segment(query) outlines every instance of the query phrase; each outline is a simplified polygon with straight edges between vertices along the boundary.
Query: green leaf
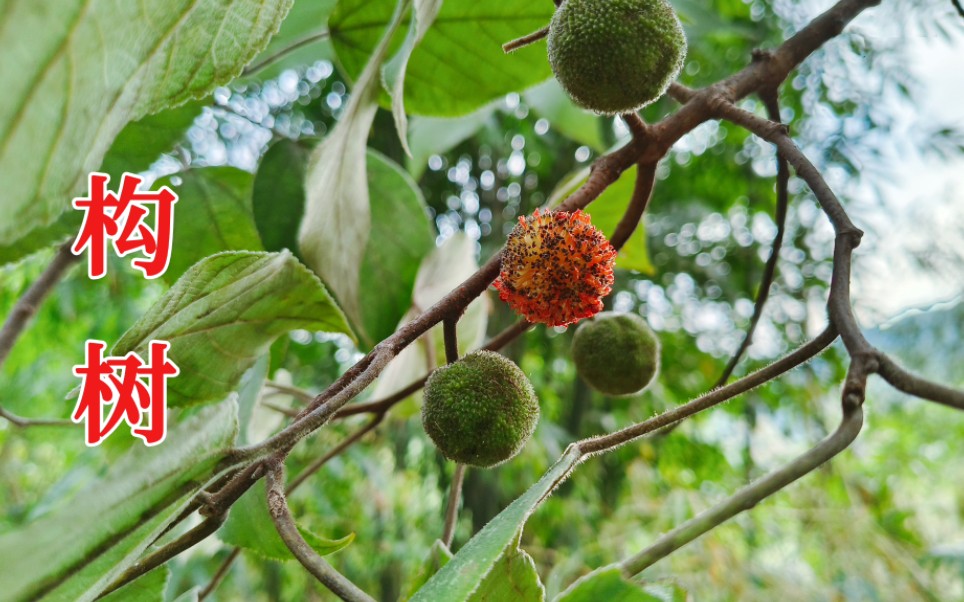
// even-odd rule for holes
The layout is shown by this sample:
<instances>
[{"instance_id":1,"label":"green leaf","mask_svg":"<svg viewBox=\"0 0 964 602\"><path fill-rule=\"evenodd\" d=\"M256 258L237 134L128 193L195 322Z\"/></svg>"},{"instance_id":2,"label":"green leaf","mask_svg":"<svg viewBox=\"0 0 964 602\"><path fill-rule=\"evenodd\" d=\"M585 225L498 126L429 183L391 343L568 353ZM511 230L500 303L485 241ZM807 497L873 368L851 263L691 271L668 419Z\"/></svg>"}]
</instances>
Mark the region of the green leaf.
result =
<instances>
[{"instance_id":1,"label":"green leaf","mask_svg":"<svg viewBox=\"0 0 964 602\"><path fill-rule=\"evenodd\" d=\"M413 52L405 70L405 108L409 114L443 116L465 115L510 92L520 91L551 76L544 43L537 43L507 55L502 51L501 44L543 28L551 19L554 8L552 3L519 2L512 0L489 0L485 2L445 2L429 30ZM348 77L353 78L359 73L391 17L394 0L343 0L328 23L338 62Z\"/></svg>"},{"instance_id":2,"label":"green leaf","mask_svg":"<svg viewBox=\"0 0 964 602\"><path fill-rule=\"evenodd\" d=\"M664 602L662 598L647 593L640 584L625 579L620 569L615 565L598 569L580 578L556 598L553 602L595 602L603 599L609 602Z\"/></svg>"},{"instance_id":3,"label":"green leaf","mask_svg":"<svg viewBox=\"0 0 964 602\"><path fill-rule=\"evenodd\" d=\"M493 519L462 548L449 563L431 578L412 600L417 602L461 601L470 599L472 594L483 582L488 574L500 563L508 548L516 544L519 533L528 517L568 475L579 462L580 457L577 451L569 449L543 476L540 480Z\"/></svg>"},{"instance_id":4,"label":"green leaf","mask_svg":"<svg viewBox=\"0 0 964 602\"><path fill-rule=\"evenodd\" d=\"M252 206L255 224L265 249L269 251L297 250L297 232L304 213L305 201L305 173L310 150L303 141L283 139L270 146L262 158L254 179L252 195Z\"/></svg>"},{"instance_id":5,"label":"green leaf","mask_svg":"<svg viewBox=\"0 0 964 602\"><path fill-rule=\"evenodd\" d=\"M123 171L138 173L145 170L164 153L172 149L185 133L206 102L196 101L146 117L137 121L129 123L117 137L104 159L99 169L111 175L111 184L118 184ZM83 212L68 209L51 224L39 227L9 245L0 245L0 265L17 260L39 250L75 237L81 228Z\"/></svg>"},{"instance_id":6,"label":"green leaf","mask_svg":"<svg viewBox=\"0 0 964 602\"><path fill-rule=\"evenodd\" d=\"M319 60L333 58L333 51L327 35L327 21L338 0L301 0L293 5L277 33L262 52L245 68L245 75L250 75L262 81L275 78L286 69L304 65L309 65Z\"/></svg>"},{"instance_id":7,"label":"green leaf","mask_svg":"<svg viewBox=\"0 0 964 602\"><path fill-rule=\"evenodd\" d=\"M371 233L362 264L360 302L364 330L360 334L365 344L370 347L393 333L399 321L411 305L413 288L421 261L434 247L434 229L429 221L425 201L419 188L407 173L386 157L370 150L367 154L368 183L372 213Z\"/></svg>"},{"instance_id":8,"label":"green leaf","mask_svg":"<svg viewBox=\"0 0 964 602\"><path fill-rule=\"evenodd\" d=\"M250 489L232 507L225 523L218 531L219 538L226 544L243 548L254 552L263 557L278 560L288 560L294 558L284 542L278 534L267 507L265 482L261 480ZM321 555L327 555L347 547L355 538L354 532L336 541L322 537L298 525L299 531L309 545Z\"/></svg>"},{"instance_id":9,"label":"green leaf","mask_svg":"<svg viewBox=\"0 0 964 602\"><path fill-rule=\"evenodd\" d=\"M237 404L229 400L191 416L170 430L164 444L155 447L135 446L101 478L50 512L24 527L0 536L0 562L4 576L0 600L30 599L42 596L44 600L75 602L93 600L108 584L137 560L145 550L183 509L195 492L216 476L215 469L234 443L237 431Z\"/></svg>"},{"instance_id":10,"label":"green leaf","mask_svg":"<svg viewBox=\"0 0 964 602\"><path fill-rule=\"evenodd\" d=\"M505 551L501 557L469 599L469 602L498 602L506 600L511 600L519 602L540 602L545 600L545 590L540 580L533 560L525 551L518 547L518 537L515 544ZM608 598L600 598L598 600L608 600ZM521 536L521 528L518 535Z\"/></svg>"},{"instance_id":11,"label":"green leaf","mask_svg":"<svg viewBox=\"0 0 964 602\"><path fill-rule=\"evenodd\" d=\"M595 200L585 210L590 216L593 224L608 237L612 236L630 201L634 190L637 168L633 167L625 172ZM637 271L649 275L655 274L655 269L650 260L644 227L642 221L617 255L615 264L617 268ZM556 206L585 182L589 174L589 166L570 176L552 194L547 206Z\"/></svg>"},{"instance_id":12,"label":"green leaf","mask_svg":"<svg viewBox=\"0 0 964 602\"><path fill-rule=\"evenodd\" d=\"M139 173L145 171L166 152L171 151L178 142L184 138L187 130L201 113L203 108L212 104L206 99L191 102L144 117L127 125L114 140L99 169L111 176L110 186L116 189L124 172ZM156 190L160 185L152 187Z\"/></svg>"},{"instance_id":13,"label":"green leaf","mask_svg":"<svg viewBox=\"0 0 964 602\"><path fill-rule=\"evenodd\" d=\"M165 589L170 577L170 569L165 565L151 571L139 578L102 598L100 602L163 602Z\"/></svg>"},{"instance_id":14,"label":"green leaf","mask_svg":"<svg viewBox=\"0 0 964 602\"><path fill-rule=\"evenodd\" d=\"M168 381L168 402L171 407L208 402L222 398L236 387L242 375L269 347L276 337L292 329L299 328L352 334L344 317L319 280L289 253L228 252L206 258L191 268L122 337L113 348L112 355L123 355L132 351L146 357L148 343L153 340L170 341L169 357L180 369L180 374Z\"/></svg>"},{"instance_id":15,"label":"green leaf","mask_svg":"<svg viewBox=\"0 0 964 602\"><path fill-rule=\"evenodd\" d=\"M305 261L329 286L350 319L356 324L361 323L359 295L360 272L371 226L369 194L365 165L367 137L377 111L378 77L379 66L387 55L389 43L402 18L401 2L378 45L369 58L365 68L352 89L349 101L340 119L330 133L319 145L309 160L306 175L306 207L298 238L300 252Z\"/></svg>"},{"instance_id":16,"label":"green leaf","mask_svg":"<svg viewBox=\"0 0 964 602\"><path fill-rule=\"evenodd\" d=\"M402 46L396 54L383 68L382 75L384 85L392 99L391 108L396 127L403 149L407 155L411 156L407 138L408 125L404 102L404 88L406 69L412 53L415 48L422 39L437 16L442 4L442 0L414 0L414 8L411 12L411 24L405 40Z\"/></svg>"},{"instance_id":17,"label":"green leaf","mask_svg":"<svg viewBox=\"0 0 964 602\"><path fill-rule=\"evenodd\" d=\"M198 602L199 598L200 588L195 587L183 593L173 600L172 602Z\"/></svg>"},{"instance_id":18,"label":"green leaf","mask_svg":"<svg viewBox=\"0 0 964 602\"><path fill-rule=\"evenodd\" d=\"M65 0L57 3L5 2L0 41L4 92L0 97L0 179L6 188L0 202L0 212L17 218L0 221L0 245L9 245L38 228L50 225L69 207L71 198L84 191L88 172L99 167L112 141L130 121L204 95L233 78L267 43L290 7L293 0L146 0L138 2L116 2L112 0Z\"/></svg>"},{"instance_id":19,"label":"green leaf","mask_svg":"<svg viewBox=\"0 0 964 602\"><path fill-rule=\"evenodd\" d=\"M436 573L450 561L453 556L445 543L440 540L436 540L431 547L428 554L422 564L406 591L400 599L400 602L408 602L412 597L428 580L432 576Z\"/></svg>"},{"instance_id":20,"label":"green leaf","mask_svg":"<svg viewBox=\"0 0 964 602\"><path fill-rule=\"evenodd\" d=\"M224 251L259 251L263 249L260 238L254 224L251 202L253 176L249 173L232 167L208 167L190 170L178 175L159 180L154 187L169 186L179 197L175 207L174 233L170 263L164 279L172 283L197 262L205 257ZM180 184L173 184L174 178L180 179Z\"/></svg>"},{"instance_id":21,"label":"green leaf","mask_svg":"<svg viewBox=\"0 0 964 602\"><path fill-rule=\"evenodd\" d=\"M606 148L602 135L601 127L610 126L610 121L575 106L558 82L553 78L527 91L524 95L525 102L540 116L548 120L551 126L572 140L586 145L599 152L605 152Z\"/></svg>"}]
</instances>

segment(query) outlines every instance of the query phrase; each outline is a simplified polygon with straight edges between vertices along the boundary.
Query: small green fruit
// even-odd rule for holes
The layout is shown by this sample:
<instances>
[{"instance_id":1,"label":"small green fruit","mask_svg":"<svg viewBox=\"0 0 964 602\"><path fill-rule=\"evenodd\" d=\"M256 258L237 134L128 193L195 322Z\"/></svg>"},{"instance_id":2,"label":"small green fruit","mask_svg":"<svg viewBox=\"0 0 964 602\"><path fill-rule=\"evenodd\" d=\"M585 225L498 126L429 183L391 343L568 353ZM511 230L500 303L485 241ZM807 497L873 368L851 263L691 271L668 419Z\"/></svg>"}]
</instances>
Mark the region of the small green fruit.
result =
<instances>
[{"instance_id":1,"label":"small green fruit","mask_svg":"<svg viewBox=\"0 0 964 602\"><path fill-rule=\"evenodd\" d=\"M479 351L467 355L458 361L435 370L425 384L422 420L426 432L446 458L462 464L480 467L494 466L511 458L519 452L534 430L539 418L539 405L531 384L520 368L500 354L488 351Z\"/></svg>"},{"instance_id":2,"label":"small green fruit","mask_svg":"<svg viewBox=\"0 0 964 602\"><path fill-rule=\"evenodd\" d=\"M577 372L591 387L602 393L612 395L627 395L637 393L647 386L658 371L659 359L659 343L655 334L643 318L636 314L608 312L602 312L592 319L584 322L576 331L572 343L572 354Z\"/></svg>"},{"instance_id":3,"label":"small green fruit","mask_svg":"<svg viewBox=\"0 0 964 602\"><path fill-rule=\"evenodd\" d=\"M550 24L548 39L549 61L558 81L577 104L598 113L610 115L634 111L658 99L678 75L686 53L686 41L679 19L667 0L565 0L555 13Z\"/></svg>"}]
</instances>

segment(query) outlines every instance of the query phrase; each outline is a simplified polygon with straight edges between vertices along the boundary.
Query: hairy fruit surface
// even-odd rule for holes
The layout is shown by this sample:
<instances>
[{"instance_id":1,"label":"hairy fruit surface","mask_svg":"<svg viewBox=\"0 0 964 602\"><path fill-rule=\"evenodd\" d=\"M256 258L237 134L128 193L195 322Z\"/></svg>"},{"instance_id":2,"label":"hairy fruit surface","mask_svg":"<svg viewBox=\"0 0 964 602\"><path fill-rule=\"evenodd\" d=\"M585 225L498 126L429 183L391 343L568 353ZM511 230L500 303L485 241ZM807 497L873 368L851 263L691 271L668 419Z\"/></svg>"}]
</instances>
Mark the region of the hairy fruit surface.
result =
<instances>
[{"instance_id":1,"label":"hairy fruit surface","mask_svg":"<svg viewBox=\"0 0 964 602\"><path fill-rule=\"evenodd\" d=\"M445 457L456 462L477 467L490 467L508 460L519 452L534 430L540 414L538 401L530 382L518 366L498 353L487 351L479 351L467 355L458 361L435 370L425 384L422 418L425 431Z\"/></svg>"},{"instance_id":2,"label":"hairy fruit surface","mask_svg":"<svg viewBox=\"0 0 964 602\"><path fill-rule=\"evenodd\" d=\"M686 53L686 41L679 19L667 0L565 0L556 11L550 24L548 39L549 61L557 79L576 104L601 114L615 114L634 111L658 99L678 75Z\"/></svg>"},{"instance_id":3,"label":"hairy fruit surface","mask_svg":"<svg viewBox=\"0 0 964 602\"><path fill-rule=\"evenodd\" d=\"M602 297L610 293L614 280L613 269L616 251L603 234L593 226L588 215L578 210L572 213L560 211L542 213L537 209L532 216L519 218L519 222L508 237L503 255L500 275L494 284L502 300L529 321L554 326L563 326L591 316L603 309Z\"/></svg>"},{"instance_id":4,"label":"hairy fruit surface","mask_svg":"<svg viewBox=\"0 0 964 602\"><path fill-rule=\"evenodd\" d=\"M607 395L628 395L636 393L645 388L657 373L659 362L659 343L655 334L643 318L636 314L630 313L602 312L591 320L585 322L576 330L572 344L572 355L577 372L592 388Z\"/></svg>"}]
</instances>

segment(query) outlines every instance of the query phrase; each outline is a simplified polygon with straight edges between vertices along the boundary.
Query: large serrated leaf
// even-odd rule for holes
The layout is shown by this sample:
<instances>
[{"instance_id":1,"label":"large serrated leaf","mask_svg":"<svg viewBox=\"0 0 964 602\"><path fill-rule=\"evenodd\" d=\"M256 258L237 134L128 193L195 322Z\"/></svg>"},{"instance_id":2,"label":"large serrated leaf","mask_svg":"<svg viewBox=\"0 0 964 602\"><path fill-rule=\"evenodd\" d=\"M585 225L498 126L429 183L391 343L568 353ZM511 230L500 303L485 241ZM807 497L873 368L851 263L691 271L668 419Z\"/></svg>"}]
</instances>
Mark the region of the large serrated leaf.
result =
<instances>
[{"instance_id":1,"label":"large serrated leaf","mask_svg":"<svg viewBox=\"0 0 964 602\"><path fill-rule=\"evenodd\" d=\"M218 532L219 538L225 543L252 551L263 557L278 560L288 560L294 557L276 530L267 506L265 482L261 479L232 506L227 520ZM299 525L298 529L305 541L319 554L326 555L336 552L349 545L355 539L354 532L337 540L326 539Z\"/></svg>"},{"instance_id":2,"label":"large serrated leaf","mask_svg":"<svg viewBox=\"0 0 964 602\"><path fill-rule=\"evenodd\" d=\"M254 223L252 212L252 174L233 167L207 167L187 171L175 176L159 180L153 187L168 186L180 197L175 207L175 222L170 264L164 275L165 280L172 282L176 280L193 265L205 257L224 251L262 251L263 247ZM174 184L174 177L180 183Z\"/></svg>"},{"instance_id":3,"label":"large serrated leaf","mask_svg":"<svg viewBox=\"0 0 964 602\"><path fill-rule=\"evenodd\" d=\"M232 79L266 44L291 6L292 0L145 0L137 2L118 2L111 0L63 0L57 3L13 0L5 3L0 28L0 70L4 75L4 92L0 97L0 178L5 188L0 204L2 214L17 217L0 222L0 245L9 245L31 232L55 221L85 185L87 173L99 167L111 143L128 122L197 97Z\"/></svg>"},{"instance_id":4,"label":"large serrated leaf","mask_svg":"<svg viewBox=\"0 0 964 602\"><path fill-rule=\"evenodd\" d=\"M405 70L405 109L411 115L453 116L466 114L509 92L523 90L549 77L551 73L544 43L537 43L508 55L502 51L502 44L546 26L552 17L554 6L549 2L521 2L514 0L488 0L484 2L444 2L429 30L412 53ZM344 0L329 22L332 41L339 62L349 79L357 76L391 16L395 0Z\"/></svg>"},{"instance_id":5,"label":"large serrated leaf","mask_svg":"<svg viewBox=\"0 0 964 602\"><path fill-rule=\"evenodd\" d=\"M306 263L325 281L350 319L356 324L361 322L359 302L360 271L369 234L371 220L368 183L365 166L367 137L376 113L379 88L378 71L388 52L389 43L402 19L404 0L400 0L392 18L383 29L381 41L368 58L366 65L351 91L350 99L338 122L330 133L318 146L309 161L306 174L306 200L305 211L298 237L299 250Z\"/></svg>"},{"instance_id":6,"label":"large serrated leaf","mask_svg":"<svg viewBox=\"0 0 964 602\"><path fill-rule=\"evenodd\" d=\"M472 594L517 542L518 536L528 517L570 473L579 462L580 456L577 450L570 449L544 474L541 479L492 520L465 545L448 564L432 577L412 598L412 602L461 602L471 599Z\"/></svg>"},{"instance_id":7,"label":"large serrated leaf","mask_svg":"<svg viewBox=\"0 0 964 602\"><path fill-rule=\"evenodd\" d=\"M180 375L168 381L168 404L173 407L217 400L235 389L243 373L265 352L277 336L296 328L352 334L343 315L318 279L289 253L228 252L209 257L196 264L126 332L113 348L112 355L123 355L133 350L145 358L150 340L164 340L172 343L168 356L180 369Z\"/></svg>"},{"instance_id":8,"label":"large serrated leaf","mask_svg":"<svg viewBox=\"0 0 964 602\"><path fill-rule=\"evenodd\" d=\"M110 174L112 184L118 183L123 172L139 173L144 171L164 153L170 151L185 133L206 102L196 101L157 113L129 123L114 140L99 169ZM41 249L76 236L82 224L83 212L71 210L64 213L53 223L35 228L12 243L0 246L0 265L17 260Z\"/></svg>"},{"instance_id":9,"label":"large serrated leaf","mask_svg":"<svg viewBox=\"0 0 964 602\"><path fill-rule=\"evenodd\" d=\"M134 563L146 548L181 511L195 492L215 475L215 469L233 444L237 433L237 405L232 399L215 406L207 408L172 428L163 444L156 447L135 446L101 478L50 512L21 529L0 536L0 565L3 569L3 586L0 590L0 600L7 602L41 597L45 600L72 602L92 600L116 577Z\"/></svg>"}]
</instances>

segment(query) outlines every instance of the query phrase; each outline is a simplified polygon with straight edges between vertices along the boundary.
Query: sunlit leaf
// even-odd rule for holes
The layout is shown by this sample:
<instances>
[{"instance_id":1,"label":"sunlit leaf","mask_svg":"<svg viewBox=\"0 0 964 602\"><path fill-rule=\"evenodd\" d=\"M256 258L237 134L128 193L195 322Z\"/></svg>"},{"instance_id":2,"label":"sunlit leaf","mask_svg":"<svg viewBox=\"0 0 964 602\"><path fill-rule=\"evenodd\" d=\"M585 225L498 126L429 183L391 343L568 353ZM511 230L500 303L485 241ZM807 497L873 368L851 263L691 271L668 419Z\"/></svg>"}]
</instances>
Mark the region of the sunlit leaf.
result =
<instances>
[{"instance_id":1,"label":"sunlit leaf","mask_svg":"<svg viewBox=\"0 0 964 602\"><path fill-rule=\"evenodd\" d=\"M82 192L89 172L99 167L111 143L128 122L208 93L217 85L228 82L267 43L290 7L292 0L239 0L228 3L217 0L150 0L130 2L66 0L58 3L14 2L5 4L0 40L4 92L0 97L0 180L6 186L0 204L2 214L18 218L0 222L0 244L8 245L39 227L51 224L68 207L73 196Z\"/></svg>"},{"instance_id":2,"label":"sunlit leaf","mask_svg":"<svg viewBox=\"0 0 964 602\"><path fill-rule=\"evenodd\" d=\"M154 187L169 186L179 197L175 207L174 234L169 268L164 275L165 280L173 282L198 261L210 255L224 251L260 251L263 247L254 224L251 205L251 194L253 177L250 173L231 167L208 167L186 171L179 175L159 180Z\"/></svg>"},{"instance_id":3,"label":"sunlit leaf","mask_svg":"<svg viewBox=\"0 0 964 602\"><path fill-rule=\"evenodd\" d=\"M600 568L584 576L575 582L554 600L554 602L595 602L603 599L609 602L667 602L662 598L647 593L640 584L626 580L618 566Z\"/></svg>"},{"instance_id":4,"label":"sunlit leaf","mask_svg":"<svg viewBox=\"0 0 964 602\"><path fill-rule=\"evenodd\" d=\"M544 474L542 478L485 526L457 553L451 561L430 579L411 600L419 602L429 602L465 600L482 584L488 574L502 559L508 548L516 543L519 532L523 527L527 518L579 462L579 453L569 450Z\"/></svg>"},{"instance_id":5,"label":"sunlit leaf","mask_svg":"<svg viewBox=\"0 0 964 602\"><path fill-rule=\"evenodd\" d=\"M471 596L468 602L498 602L504 600L512 600L520 602L540 602L545 600L545 590L540 580L533 560L525 551L519 548L517 539L503 554ZM609 600L603 597L598 600Z\"/></svg>"},{"instance_id":6,"label":"sunlit leaf","mask_svg":"<svg viewBox=\"0 0 964 602\"><path fill-rule=\"evenodd\" d=\"M512 0L489 0L485 2L444 2L430 30L415 49L406 67L405 108L409 114L444 116L465 115L510 92L522 90L547 78L551 75L544 41L507 55L502 51L502 44L544 27L551 19L554 7L552 3L517 2ZM330 30L338 61L349 78L357 77L391 17L395 0L344 0L330 21Z\"/></svg>"},{"instance_id":7,"label":"sunlit leaf","mask_svg":"<svg viewBox=\"0 0 964 602\"><path fill-rule=\"evenodd\" d=\"M135 446L101 478L44 516L23 528L0 537L0 561L4 577L0 600L19 600L43 596L44 600L72 602L93 600L111 581L128 568L181 511L194 492L214 476L214 469L234 442L237 431L237 405L232 399L199 412L170 430L163 445L155 447Z\"/></svg>"},{"instance_id":8,"label":"sunlit leaf","mask_svg":"<svg viewBox=\"0 0 964 602\"><path fill-rule=\"evenodd\" d=\"M343 315L317 278L289 253L228 252L206 258L194 266L127 331L114 347L112 354L121 356L133 350L145 358L150 340L170 341L169 357L180 369L180 375L168 381L168 402L171 407L217 400L236 388L242 375L269 347L276 337L296 328L351 334Z\"/></svg>"},{"instance_id":9,"label":"sunlit leaf","mask_svg":"<svg viewBox=\"0 0 964 602\"><path fill-rule=\"evenodd\" d=\"M378 75L381 64L387 55L389 42L403 17L398 9L382 33L382 40L368 59L364 70L355 83L348 103L335 127L316 149L309 160L306 173L306 207L298 238L300 252L305 261L329 286L347 315L355 323L360 323L359 290L360 272L371 225L369 193L365 167L367 138L377 109L377 96L380 89Z\"/></svg>"}]
</instances>

